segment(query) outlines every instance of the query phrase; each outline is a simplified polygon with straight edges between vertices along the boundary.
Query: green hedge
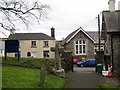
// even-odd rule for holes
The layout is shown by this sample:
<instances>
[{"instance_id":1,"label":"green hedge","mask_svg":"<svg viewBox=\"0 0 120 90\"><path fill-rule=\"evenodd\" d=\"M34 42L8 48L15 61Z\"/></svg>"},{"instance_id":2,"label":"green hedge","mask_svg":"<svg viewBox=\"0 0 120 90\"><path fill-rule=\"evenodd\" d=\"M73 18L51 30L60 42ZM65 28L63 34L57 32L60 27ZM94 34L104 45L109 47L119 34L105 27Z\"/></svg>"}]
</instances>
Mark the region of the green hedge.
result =
<instances>
[{"instance_id":1,"label":"green hedge","mask_svg":"<svg viewBox=\"0 0 120 90\"><path fill-rule=\"evenodd\" d=\"M4 60L4 56L2 59L2 63L7 65L11 65L24 67L31 68L36 68L40 69L42 67L47 67L45 65L46 61L50 61L50 63L52 67L50 68L54 68L54 59L52 58L20 58L20 61L18 61L16 57L7 57L7 60ZM69 60L61 59L62 68L66 71L72 70L71 69L71 61Z\"/></svg>"},{"instance_id":2,"label":"green hedge","mask_svg":"<svg viewBox=\"0 0 120 90\"><path fill-rule=\"evenodd\" d=\"M52 58L47 59L45 58L20 58L20 61L16 60L18 59L14 57L7 57L7 60L4 60L4 56L2 59L2 63L4 64L11 65L19 66L31 68L38 68L38 69L42 67L45 67L45 64L48 59L53 67L54 59Z\"/></svg>"},{"instance_id":3,"label":"green hedge","mask_svg":"<svg viewBox=\"0 0 120 90\"><path fill-rule=\"evenodd\" d=\"M62 59L61 61L62 67L66 72L72 70L72 62L73 61L69 60Z\"/></svg>"}]
</instances>

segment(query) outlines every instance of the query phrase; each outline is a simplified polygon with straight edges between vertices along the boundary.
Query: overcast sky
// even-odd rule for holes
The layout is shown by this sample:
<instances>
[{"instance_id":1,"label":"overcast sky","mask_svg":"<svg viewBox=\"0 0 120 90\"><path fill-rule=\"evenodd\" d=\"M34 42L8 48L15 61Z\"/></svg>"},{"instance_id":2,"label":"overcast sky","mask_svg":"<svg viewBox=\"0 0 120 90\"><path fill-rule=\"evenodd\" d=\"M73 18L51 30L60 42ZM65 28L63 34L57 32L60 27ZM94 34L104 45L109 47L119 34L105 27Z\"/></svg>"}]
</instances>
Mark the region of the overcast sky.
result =
<instances>
[{"instance_id":1,"label":"overcast sky","mask_svg":"<svg viewBox=\"0 0 120 90\"><path fill-rule=\"evenodd\" d=\"M34 23L29 27L29 31L22 28L19 31L19 33L28 32L33 32L44 33L50 35L50 28L53 27L55 28L55 36L57 40L61 40L61 39L66 37L67 35L80 27L81 27L86 31L97 31L98 29L97 25L97 21L96 17L104 10L108 10L108 1L110 0L39 0L39 1L48 5L50 5L51 9L48 12L47 16L48 18L44 20L46 21L41 21L41 24ZM116 11L118 6L117 2L120 1L120 0L116 0ZM7 36L9 33L6 32Z\"/></svg>"}]
</instances>

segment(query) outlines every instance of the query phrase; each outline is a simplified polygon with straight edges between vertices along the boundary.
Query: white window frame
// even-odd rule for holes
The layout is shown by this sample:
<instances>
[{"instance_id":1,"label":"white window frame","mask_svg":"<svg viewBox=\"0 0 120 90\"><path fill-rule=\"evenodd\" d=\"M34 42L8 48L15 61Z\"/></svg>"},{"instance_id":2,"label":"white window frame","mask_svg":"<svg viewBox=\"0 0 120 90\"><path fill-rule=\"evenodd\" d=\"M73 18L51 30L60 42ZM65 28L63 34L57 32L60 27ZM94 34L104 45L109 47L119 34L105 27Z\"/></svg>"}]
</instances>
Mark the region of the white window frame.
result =
<instances>
[{"instance_id":1,"label":"white window frame","mask_svg":"<svg viewBox=\"0 0 120 90\"><path fill-rule=\"evenodd\" d=\"M86 55L86 48L87 50L86 44L86 40L76 40L75 42L74 40L74 44L75 50L74 49L75 53L75 55ZM80 47L81 45L81 49L82 51L80 53ZM85 54L84 52L83 48L84 50L84 45L85 47ZM78 49L76 49L76 46L78 46ZM85 41L85 43L82 42ZM75 43L78 42L77 44ZM76 53L77 52L78 50L78 53ZM81 43L79 42L81 41Z\"/></svg>"},{"instance_id":2,"label":"white window frame","mask_svg":"<svg viewBox=\"0 0 120 90\"><path fill-rule=\"evenodd\" d=\"M36 47L36 41L31 41L31 47Z\"/></svg>"},{"instance_id":3,"label":"white window frame","mask_svg":"<svg viewBox=\"0 0 120 90\"><path fill-rule=\"evenodd\" d=\"M49 50L45 50L45 51L43 51L43 58L50 58L50 51ZM48 55L44 55L45 53L46 52L48 52L46 54Z\"/></svg>"},{"instance_id":4,"label":"white window frame","mask_svg":"<svg viewBox=\"0 0 120 90\"><path fill-rule=\"evenodd\" d=\"M95 48L98 52L99 50L99 45L94 45L94 54L96 54ZM104 45L100 45L100 50L104 51Z\"/></svg>"},{"instance_id":5,"label":"white window frame","mask_svg":"<svg viewBox=\"0 0 120 90\"><path fill-rule=\"evenodd\" d=\"M49 47L49 42L47 41L43 41L43 47Z\"/></svg>"}]
</instances>

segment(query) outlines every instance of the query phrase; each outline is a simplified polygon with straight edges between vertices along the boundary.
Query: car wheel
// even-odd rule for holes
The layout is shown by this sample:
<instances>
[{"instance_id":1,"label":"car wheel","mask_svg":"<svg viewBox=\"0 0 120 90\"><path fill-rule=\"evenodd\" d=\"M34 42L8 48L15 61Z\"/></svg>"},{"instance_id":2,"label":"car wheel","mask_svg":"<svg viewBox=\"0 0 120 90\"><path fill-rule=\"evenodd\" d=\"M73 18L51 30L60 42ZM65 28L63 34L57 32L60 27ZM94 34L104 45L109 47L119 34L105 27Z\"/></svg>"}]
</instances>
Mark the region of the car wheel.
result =
<instances>
[{"instance_id":1,"label":"car wheel","mask_svg":"<svg viewBox=\"0 0 120 90\"><path fill-rule=\"evenodd\" d=\"M84 67L84 65L82 64L79 66Z\"/></svg>"},{"instance_id":2,"label":"car wheel","mask_svg":"<svg viewBox=\"0 0 120 90\"><path fill-rule=\"evenodd\" d=\"M77 65L77 67L80 67L80 65Z\"/></svg>"}]
</instances>

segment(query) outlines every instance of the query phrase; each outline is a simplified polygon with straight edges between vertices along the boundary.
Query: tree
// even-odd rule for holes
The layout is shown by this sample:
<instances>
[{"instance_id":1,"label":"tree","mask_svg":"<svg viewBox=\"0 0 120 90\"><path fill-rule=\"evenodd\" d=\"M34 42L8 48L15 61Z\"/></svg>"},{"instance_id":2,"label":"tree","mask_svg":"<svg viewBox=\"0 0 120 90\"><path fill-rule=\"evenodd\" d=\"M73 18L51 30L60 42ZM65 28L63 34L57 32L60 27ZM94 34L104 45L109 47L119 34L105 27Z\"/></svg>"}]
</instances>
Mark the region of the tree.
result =
<instances>
[{"instance_id":1,"label":"tree","mask_svg":"<svg viewBox=\"0 0 120 90\"><path fill-rule=\"evenodd\" d=\"M35 18L33 19L36 20L39 24L40 22L40 20L44 20L45 16L46 18L47 9L50 8L49 6L45 4L46 5L39 3L41 2L35 1L32 0L31 4L29 0L29 2L25 0L24 1L20 0L1 0L0 3L0 17L2 17L2 19L0 19L0 24L3 29L4 27L4 30L11 31L17 28L16 21L17 23L21 22L19 23L25 23L23 24L27 26L25 27L28 27L30 22L31 22L31 18ZM1 32L3 33L2 30Z\"/></svg>"}]
</instances>

